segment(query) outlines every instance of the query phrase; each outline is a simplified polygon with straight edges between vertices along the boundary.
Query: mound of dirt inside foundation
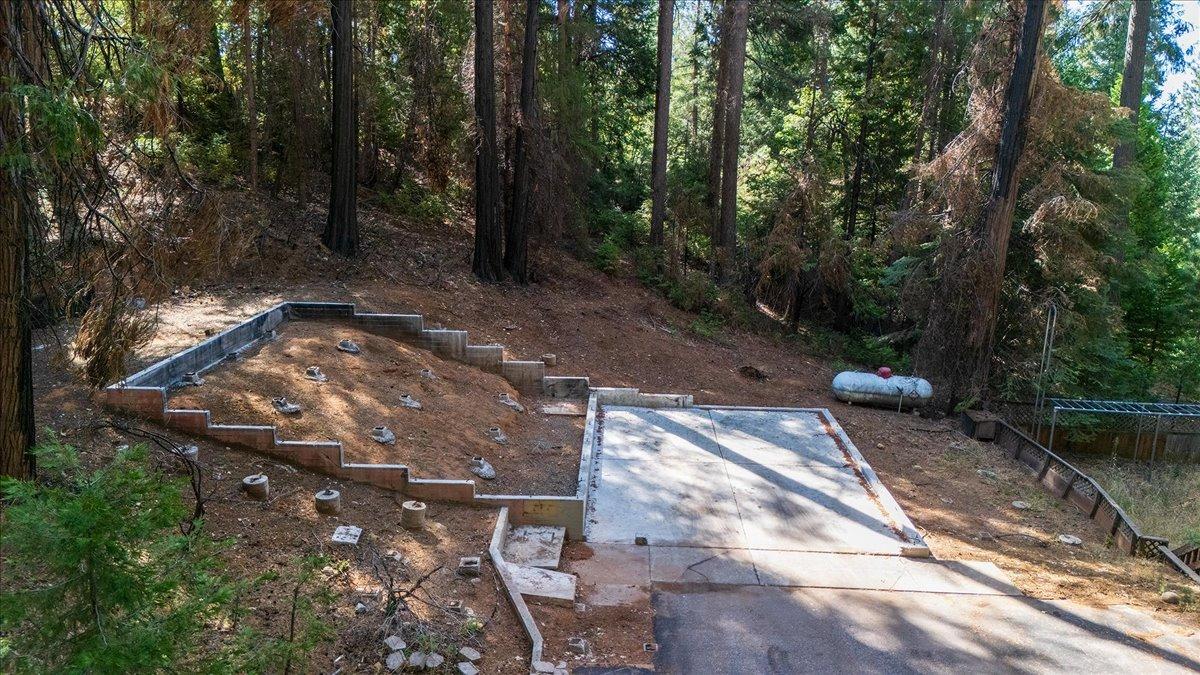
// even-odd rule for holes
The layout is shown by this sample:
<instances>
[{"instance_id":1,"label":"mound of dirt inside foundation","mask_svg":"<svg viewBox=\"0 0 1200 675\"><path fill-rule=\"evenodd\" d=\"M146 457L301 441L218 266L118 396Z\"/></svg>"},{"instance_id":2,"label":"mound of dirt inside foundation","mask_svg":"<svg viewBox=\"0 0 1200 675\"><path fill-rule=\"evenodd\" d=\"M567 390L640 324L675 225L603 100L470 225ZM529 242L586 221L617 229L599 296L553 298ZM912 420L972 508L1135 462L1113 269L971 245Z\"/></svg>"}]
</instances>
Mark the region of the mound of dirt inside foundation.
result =
<instances>
[{"instance_id":1,"label":"mound of dirt inside foundation","mask_svg":"<svg viewBox=\"0 0 1200 675\"><path fill-rule=\"evenodd\" d=\"M208 409L217 424L275 424L280 438L288 440L337 440L343 444L347 462L405 464L416 478L475 479L479 493L514 494L575 494L584 418L540 413L540 399L521 395L502 377L456 361L443 360L430 351L348 326L300 321L283 325L279 339L248 352L244 360L222 365L204 374L204 384L174 391L169 404L171 408ZM470 460L481 455L495 467L496 479L485 482L470 472ZM395 445L384 445L370 439L369 430L383 424L396 433ZM299 414L286 415L276 410L271 399L282 396L303 407ZM320 384L305 378L305 369L315 364L328 379ZM356 342L362 353L352 355L335 348L344 338ZM499 402L503 392L526 406L521 414ZM491 427L499 427L509 439L503 445L488 435ZM406 393L422 405L420 409L406 407L400 398ZM425 368L433 372L432 380L420 374Z\"/></svg>"}]
</instances>

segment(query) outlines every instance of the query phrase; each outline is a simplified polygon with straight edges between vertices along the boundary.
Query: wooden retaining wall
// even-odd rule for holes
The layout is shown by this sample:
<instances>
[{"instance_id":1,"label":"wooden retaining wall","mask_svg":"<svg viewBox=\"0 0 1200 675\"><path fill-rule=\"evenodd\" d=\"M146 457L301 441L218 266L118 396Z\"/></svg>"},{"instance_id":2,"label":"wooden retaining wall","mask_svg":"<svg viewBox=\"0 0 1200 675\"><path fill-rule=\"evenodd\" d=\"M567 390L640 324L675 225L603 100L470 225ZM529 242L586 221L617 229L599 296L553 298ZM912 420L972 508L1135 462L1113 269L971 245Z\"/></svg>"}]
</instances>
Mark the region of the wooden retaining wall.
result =
<instances>
[{"instance_id":1,"label":"wooden retaining wall","mask_svg":"<svg viewBox=\"0 0 1200 675\"><path fill-rule=\"evenodd\" d=\"M1170 548L1167 539L1145 534L1096 481L1056 454L1048 450L1021 431L1003 420L996 419L994 442L1010 456L1032 471L1043 488L1077 507L1108 532L1112 544L1130 555L1158 558L1200 586L1200 576ZM975 432L976 420L964 413L963 430L972 437L981 438Z\"/></svg>"}]
</instances>

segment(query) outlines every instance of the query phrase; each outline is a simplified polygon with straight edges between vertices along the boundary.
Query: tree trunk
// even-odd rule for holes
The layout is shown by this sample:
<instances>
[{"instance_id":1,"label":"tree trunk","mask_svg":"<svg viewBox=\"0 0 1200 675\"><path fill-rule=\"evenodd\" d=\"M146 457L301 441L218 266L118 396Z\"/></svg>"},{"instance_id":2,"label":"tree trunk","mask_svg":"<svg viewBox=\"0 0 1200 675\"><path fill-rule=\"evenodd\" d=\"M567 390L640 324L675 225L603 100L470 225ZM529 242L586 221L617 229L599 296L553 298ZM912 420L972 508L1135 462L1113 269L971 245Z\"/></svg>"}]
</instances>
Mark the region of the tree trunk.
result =
<instances>
[{"instance_id":1,"label":"tree trunk","mask_svg":"<svg viewBox=\"0 0 1200 675\"><path fill-rule=\"evenodd\" d=\"M871 107L871 89L874 77L875 61L878 45L877 27L878 9L877 5L872 5L870 20L863 89L858 105L860 112L860 122L855 144L855 156L853 173L850 182L849 191L846 197L843 239L850 241L855 237L859 210L859 201L861 196L862 176L866 159L867 145L867 135L870 129Z\"/></svg>"},{"instance_id":2,"label":"tree trunk","mask_svg":"<svg viewBox=\"0 0 1200 675\"><path fill-rule=\"evenodd\" d=\"M720 220L719 226L722 247L718 255L717 279L726 280L735 264L737 237L736 225L738 170L741 116L744 97L743 93L744 69L746 54L748 0L728 0L727 7L730 17L728 24L729 34L727 85L727 107L725 114L721 175Z\"/></svg>"},{"instance_id":3,"label":"tree trunk","mask_svg":"<svg viewBox=\"0 0 1200 675\"><path fill-rule=\"evenodd\" d=\"M258 163L258 155L257 118L255 94L255 71L252 30L252 17L253 7L251 3L247 1L242 26L242 43L244 62L246 122L248 146L248 180L252 190L257 189Z\"/></svg>"},{"instance_id":4,"label":"tree trunk","mask_svg":"<svg viewBox=\"0 0 1200 675\"><path fill-rule=\"evenodd\" d=\"M661 248L664 243L664 225L667 191L667 170L668 136L672 56L672 39L674 0L659 0L658 33L658 75L656 95L651 184L652 192L652 205L650 231L650 244Z\"/></svg>"},{"instance_id":5,"label":"tree trunk","mask_svg":"<svg viewBox=\"0 0 1200 675\"><path fill-rule=\"evenodd\" d=\"M8 162L0 174L0 307L0 475L21 478L32 477L35 463L30 452L35 436L32 384L31 330L27 292L28 284L28 254L31 193L26 173L19 162ZM9 36L21 35L20 17L21 3L5 2L0 4L0 45L0 79L13 84L20 81L16 58L8 41ZM24 141L18 103L13 96L0 96L0 144L10 155L23 152Z\"/></svg>"},{"instance_id":6,"label":"tree trunk","mask_svg":"<svg viewBox=\"0 0 1200 675\"><path fill-rule=\"evenodd\" d=\"M917 124L913 156L915 161L919 161L924 155L924 150L927 137L935 135L934 127L942 86L942 73L945 55L947 0L938 0L938 7L932 32L930 46L930 59L925 78L921 112Z\"/></svg>"},{"instance_id":7,"label":"tree trunk","mask_svg":"<svg viewBox=\"0 0 1200 675\"><path fill-rule=\"evenodd\" d=\"M353 33L351 0L331 0L333 54L332 111L332 154L331 187L328 218L323 237L323 244L338 254L352 256L358 251L358 232L356 214L356 190L357 124L354 106L353 66L354 62L352 49Z\"/></svg>"},{"instance_id":8,"label":"tree trunk","mask_svg":"<svg viewBox=\"0 0 1200 675\"><path fill-rule=\"evenodd\" d=\"M723 244L719 220L720 212L721 176L724 145L724 124L727 107L727 96L728 10L728 6L724 6L718 19L716 52L717 70L711 135L707 168L705 203L709 210L711 229L711 243L713 254L713 272L715 276L718 253Z\"/></svg>"},{"instance_id":9,"label":"tree trunk","mask_svg":"<svg viewBox=\"0 0 1200 675\"><path fill-rule=\"evenodd\" d=\"M515 281L521 284L528 284L527 256L528 242L528 221L530 190L530 172L526 133L534 118L534 94L537 65L537 41L539 0L527 0L520 91L520 107L518 124L516 130L512 207L505 240L504 266Z\"/></svg>"},{"instance_id":10,"label":"tree trunk","mask_svg":"<svg viewBox=\"0 0 1200 675\"><path fill-rule=\"evenodd\" d=\"M1134 163L1136 148L1136 131L1138 123L1143 90L1145 62L1150 15L1152 11L1152 4L1150 0L1132 0L1127 28L1122 85L1120 92L1120 105L1130 111L1127 116L1131 123L1134 136L1117 144L1114 152L1113 161L1113 169L1123 169Z\"/></svg>"},{"instance_id":11,"label":"tree trunk","mask_svg":"<svg viewBox=\"0 0 1200 675\"><path fill-rule=\"evenodd\" d=\"M475 164L476 200L474 254L472 264L473 271L478 278L487 282L498 281L502 275L501 228L499 220L499 170L497 153L494 68L493 55L493 0L475 0L474 12L475 28L474 87L477 135Z\"/></svg>"},{"instance_id":12,"label":"tree trunk","mask_svg":"<svg viewBox=\"0 0 1200 675\"><path fill-rule=\"evenodd\" d=\"M975 403L986 394L1007 251L1018 190L1018 170L1025 140L1029 112L1047 6L1046 0L1027 0L1016 55L1006 93L999 141L991 177L989 197L978 219L968 231L944 241L941 266L941 284L937 291L914 359L919 373L933 381L935 396L930 406L936 411L950 413L961 403Z\"/></svg>"}]
</instances>

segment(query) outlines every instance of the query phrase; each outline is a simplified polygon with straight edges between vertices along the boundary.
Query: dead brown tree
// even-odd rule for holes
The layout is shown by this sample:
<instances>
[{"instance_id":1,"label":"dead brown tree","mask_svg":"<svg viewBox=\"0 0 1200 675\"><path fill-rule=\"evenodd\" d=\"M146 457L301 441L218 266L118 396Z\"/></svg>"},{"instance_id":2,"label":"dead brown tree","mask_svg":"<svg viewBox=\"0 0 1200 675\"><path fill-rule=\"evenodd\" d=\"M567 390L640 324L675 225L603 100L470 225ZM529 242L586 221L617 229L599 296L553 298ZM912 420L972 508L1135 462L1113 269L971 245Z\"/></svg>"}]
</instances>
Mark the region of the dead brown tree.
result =
<instances>
[{"instance_id":1,"label":"dead brown tree","mask_svg":"<svg viewBox=\"0 0 1200 675\"><path fill-rule=\"evenodd\" d=\"M941 245L940 280L928 312L925 327L913 358L918 372L934 384L933 412L949 413L961 404L977 401L986 393L1007 251L1018 191L1018 178L1047 7L1046 0L1027 0L1015 44L1016 53L1004 95L999 137L990 174L987 202L976 220L963 231L944 240Z\"/></svg>"}]
</instances>

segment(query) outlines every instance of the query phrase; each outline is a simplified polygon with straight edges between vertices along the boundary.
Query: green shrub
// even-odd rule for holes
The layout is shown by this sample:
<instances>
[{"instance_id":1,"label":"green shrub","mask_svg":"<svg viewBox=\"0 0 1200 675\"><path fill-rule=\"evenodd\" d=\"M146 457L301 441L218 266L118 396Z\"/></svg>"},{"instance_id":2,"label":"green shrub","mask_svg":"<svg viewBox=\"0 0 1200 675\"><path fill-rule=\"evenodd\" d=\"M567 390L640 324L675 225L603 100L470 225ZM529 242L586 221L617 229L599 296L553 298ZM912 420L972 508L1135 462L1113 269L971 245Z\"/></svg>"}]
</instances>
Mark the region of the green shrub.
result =
<instances>
[{"instance_id":1,"label":"green shrub","mask_svg":"<svg viewBox=\"0 0 1200 675\"><path fill-rule=\"evenodd\" d=\"M722 332L724 325L721 319L718 315L708 311L704 311L690 324L689 329L698 336L710 340L717 340Z\"/></svg>"},{"instance_id":2,"label":"green shrub","mask_svg":"<svg viewBox=\"0 0 1200 675\"><path fill-rule=\"evenodd\" d=\"M612 274L616 271L616 267L619 260L621 251L620 247L612 237L606 237L596 248L593 254L593 265L599 270L608 274Z\"/></svg>"},{"instance_id":3,"label":"green shrub","mask_svg":"<svg viewBox=\"0 0 1200 675\"><path fill-rule=\"evenodd\" d=\"M717 299L717 289L710 277L705 273L695 270L685 270L667 289L667 296L670 302L675 306L686 311L694 312L711 307Z\"/></svg>"},{"instance_id":4,"label":"green shrub","mask_svg":"<svg viewBox=\"0 0 1200 675\"><path fill-rule=\"evenodd\" d=\"M3 479L0 492L8 503L0 536L4 583L0 591L0 670L43 672L140 672L207 669L215 665L202 654L202 632L231 596L231 588L215 573L217 546L196 527L187 535L180 534L179 525L191 514L181 498L181 481L149 470L145 446L122 449L110 463L93 470L83 469L73 448L52 442L36 450L40 481Z\"/></svg>"}]
</instances>

